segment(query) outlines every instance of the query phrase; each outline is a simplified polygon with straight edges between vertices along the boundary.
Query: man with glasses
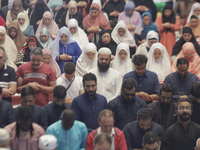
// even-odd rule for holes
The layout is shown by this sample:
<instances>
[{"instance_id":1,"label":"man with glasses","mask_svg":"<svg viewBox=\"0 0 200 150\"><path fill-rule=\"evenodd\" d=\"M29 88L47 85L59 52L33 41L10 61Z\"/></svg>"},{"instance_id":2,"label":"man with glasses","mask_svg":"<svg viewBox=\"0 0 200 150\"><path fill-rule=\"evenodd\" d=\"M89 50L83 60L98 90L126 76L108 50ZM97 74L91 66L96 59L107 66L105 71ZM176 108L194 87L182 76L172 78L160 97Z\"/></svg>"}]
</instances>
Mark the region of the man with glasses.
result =
<instances>
[{"instance_id":1,"label":"man with glasses","mask_svg":"<svg viewBox=\"0 0 200 150\"><path fill-rule=\"evenodd\" d=\"M193 83L199 81L198 77L195 75L189 72L188 71L189 63L187 59L185 58L178 58L176 66L178 71L175 72L168 75L165 79L164 83L170 83L172 85L174 89L174 93L173 98L177 101L181 98L186 98L190 95L190 91Z\"/></svg>"},{"instance_id":2,"label":"man with glasses","mask_svg":"<svg viewBox=\"0 0 200 150\"><path fill-rule=\"evenodd\" d=\"M187 98L185 99L180 99L177 103L177 109L178 121L167 129L164 144L164 150L193 150L195 146L196 141L200 136L200 125L197 124L192 121L191 122L192 108L192 102L190 101L191 100Z\"/></svg>"},{"instance_id":3,"label":"man with glasses","mask_svg":"<svg viewBox=\"0 0 200 150\"><path fill-rule=\"evenodd\" d=\"M137 118L137 113L139 109L147 106L146 102L143 99L136 96L135 95L136 86L136 82L132 79L129 78L123 82L121 91L121 95L112 100L107 104L106 108L112 111L113 111L115 118L115 126L122 130L123 130L124 126L131 122L136 120Z\"/></svg>"},{"instance_id":4,"label":"man with glasses","mask_svg":"<svg viewBox=\"0 0 200 150\"><path fill-rule=\"evenodd\" d=\"M158 136L155 132L152 132L150 131L146 133L145 134L143 137L142 142L143 150L160 150L161 144L160 138Z\"/></svg>"}]
</instances>

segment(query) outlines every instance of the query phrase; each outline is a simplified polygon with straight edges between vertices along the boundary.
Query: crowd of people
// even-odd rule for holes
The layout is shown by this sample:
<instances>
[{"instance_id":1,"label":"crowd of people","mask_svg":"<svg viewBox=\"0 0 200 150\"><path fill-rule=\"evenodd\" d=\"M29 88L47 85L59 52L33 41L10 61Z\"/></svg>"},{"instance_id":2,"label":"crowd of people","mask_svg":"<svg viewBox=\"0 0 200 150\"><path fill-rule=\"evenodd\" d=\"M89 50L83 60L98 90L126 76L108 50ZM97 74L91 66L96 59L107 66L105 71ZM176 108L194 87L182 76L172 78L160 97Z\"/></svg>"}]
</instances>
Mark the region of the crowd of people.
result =
<instances>
[{"instance_id":1,"label":"crowd of people","mask_svg":"<svg viewBox=\"0 0 200 150\"><path fill-rule=\"evenodd\" d=\"M195 0L0 0L0 149L15 150L120 150L200 150L200 14L200 0ZM12 105L18 95L22 103L18 106ZM53 97L52 102L49 100Z\"/></svg>"}]
</instances>

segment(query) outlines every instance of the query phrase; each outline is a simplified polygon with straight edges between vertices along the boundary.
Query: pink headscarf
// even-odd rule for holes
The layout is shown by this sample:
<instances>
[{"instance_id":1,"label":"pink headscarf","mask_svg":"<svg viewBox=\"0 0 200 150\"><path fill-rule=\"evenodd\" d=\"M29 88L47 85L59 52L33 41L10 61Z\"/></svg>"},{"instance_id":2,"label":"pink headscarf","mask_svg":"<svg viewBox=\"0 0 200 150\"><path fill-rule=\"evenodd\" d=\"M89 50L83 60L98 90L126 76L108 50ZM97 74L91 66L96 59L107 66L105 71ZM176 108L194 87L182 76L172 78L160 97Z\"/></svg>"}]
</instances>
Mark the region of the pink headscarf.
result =
<instances>
[{"instance_id":1,"label":"pink headscarf","mask_svg":"<svg viewBox=\"0 0 200 150\"><path fill-rule=\"evenodd\" d=\"M45 48L41 51L43 51L43 55L47 55L51 56L51 60L49 64L47 65L51 66L55 73L57 78L59 78L61 76L61 72L60 68L55 60L52 56L52 52L49 48Z\"/></svg>"},{"instance_id":2,"label":"pink headscarf","mask_svg":"<svg viewBox=\"0 0 200 150\"><path fill-rule=\"evenodd\" d=\"M186 58L189 62L189 66L188 71L193 74L194 74L200 78L200 58L196 51L194 46L192 42L186 42L182 47L182 49L177 56L172 65L172 72L173 72L177 71L176 62L177 64L177 59L181 58L182 57ZM189 56L185 55L187 54L191 55Z\"/></svg>"}]
</instances>

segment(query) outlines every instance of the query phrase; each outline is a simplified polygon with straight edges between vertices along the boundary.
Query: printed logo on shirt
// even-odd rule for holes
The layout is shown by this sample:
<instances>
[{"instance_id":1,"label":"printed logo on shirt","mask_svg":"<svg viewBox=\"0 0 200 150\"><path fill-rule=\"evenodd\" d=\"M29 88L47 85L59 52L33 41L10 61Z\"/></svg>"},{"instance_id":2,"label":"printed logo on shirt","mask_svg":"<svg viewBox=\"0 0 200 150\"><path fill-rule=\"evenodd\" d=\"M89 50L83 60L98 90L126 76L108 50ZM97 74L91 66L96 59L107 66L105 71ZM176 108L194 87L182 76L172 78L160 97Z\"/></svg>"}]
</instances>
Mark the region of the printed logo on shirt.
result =
<instances>
[{"instance_id":1,"label":"printed logo on shirt","mask_svg":"<svg viewBox=\"0 0 200 150\"><path fill-rule=\"evenodd\" d=\"M24 79L31 78L40 78L45 80L47 75L40 73L28 73L24 75Z\"/></svg>"},{"instance_id":2,"label":"printed logo on shirt","mask_svg":"<svg viewBox=\"0 0 200 150\"><path fill-rule=\"evenodd\" d=\"M4 76L8 76L8 73L4 73Z\"/></svg>"}]
</instances>

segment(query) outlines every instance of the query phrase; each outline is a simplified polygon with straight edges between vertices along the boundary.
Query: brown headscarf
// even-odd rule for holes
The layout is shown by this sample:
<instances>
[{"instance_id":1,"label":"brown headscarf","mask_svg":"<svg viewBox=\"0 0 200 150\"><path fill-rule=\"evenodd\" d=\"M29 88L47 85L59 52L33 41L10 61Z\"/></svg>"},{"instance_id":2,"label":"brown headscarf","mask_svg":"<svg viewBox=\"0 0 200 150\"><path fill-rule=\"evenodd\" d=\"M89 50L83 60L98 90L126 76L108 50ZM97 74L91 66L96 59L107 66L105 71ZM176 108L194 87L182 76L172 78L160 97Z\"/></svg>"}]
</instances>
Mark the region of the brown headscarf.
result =
<instances>
[{"instance_id":1,"label":"brown headscarf","mask_svg":"<svg viewBox=\"0 0 200 150\"><path fill-rule=\"evenodd\" d=\"M26 38L22 32L20 28L17 20L15 20L11 22L8 27L7 31L7 35L10 36L9 32L11 28L15 28L17 31L17 35L15 39L14 38L14 42L17 48L18 52L19 52L22 47L23 47L26 42Z\"/></svg>"},{"instance_id":2,"label":"brown headscarf","mask_svg":"<svg viewBox=\"0 0 200 150\"><path fill-rule=\"evenodd\" d=\"M12 5L10 13L11 13L12 20L13 20L17 19L17 15L21 12L23 12L23 6L21 0L14 0ZM14 6L16 6L16 5L20 6L20 9L17 11L15 11Z\"/></svg>"}]
</instances>

